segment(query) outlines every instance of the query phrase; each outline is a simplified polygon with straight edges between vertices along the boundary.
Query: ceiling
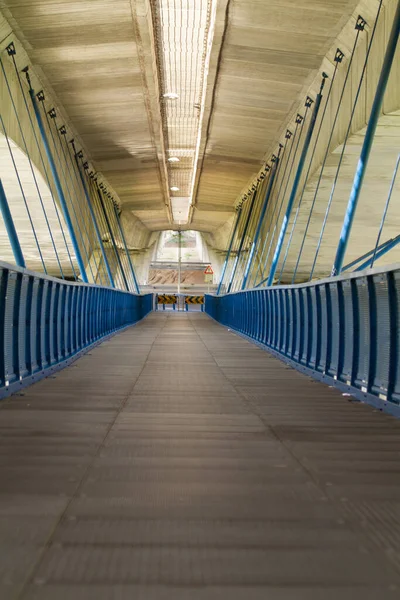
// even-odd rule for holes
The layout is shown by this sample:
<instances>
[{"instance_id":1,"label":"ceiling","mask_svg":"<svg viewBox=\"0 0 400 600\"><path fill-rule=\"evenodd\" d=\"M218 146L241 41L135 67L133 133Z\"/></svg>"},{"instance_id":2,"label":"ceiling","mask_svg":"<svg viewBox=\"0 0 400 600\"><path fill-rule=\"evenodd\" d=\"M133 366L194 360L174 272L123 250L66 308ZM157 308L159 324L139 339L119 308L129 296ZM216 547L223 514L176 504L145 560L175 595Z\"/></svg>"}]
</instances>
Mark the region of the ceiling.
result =
<instances>
[{"instance_id":1,"label":"ceiling","mask_svg":"<svg viewBox=\"0 0 400 600\"><path fill-rule=\"evenodd\" d=\"M231 217L235 201L257 172L316 75L326 53L358 4L357 0L178 0L165 0L0 0L0 7L26 50L39 77L51 87L83 143L96 169L101 171L120 199L125 220L131 215L138 218L150 231L177 228L180 220L184 227L207 232L215 231ZM163 97L168 93L178 94L176 99ZM179 157L179 162L168 162L171 157Z\"/></svg>"}]
</instances>

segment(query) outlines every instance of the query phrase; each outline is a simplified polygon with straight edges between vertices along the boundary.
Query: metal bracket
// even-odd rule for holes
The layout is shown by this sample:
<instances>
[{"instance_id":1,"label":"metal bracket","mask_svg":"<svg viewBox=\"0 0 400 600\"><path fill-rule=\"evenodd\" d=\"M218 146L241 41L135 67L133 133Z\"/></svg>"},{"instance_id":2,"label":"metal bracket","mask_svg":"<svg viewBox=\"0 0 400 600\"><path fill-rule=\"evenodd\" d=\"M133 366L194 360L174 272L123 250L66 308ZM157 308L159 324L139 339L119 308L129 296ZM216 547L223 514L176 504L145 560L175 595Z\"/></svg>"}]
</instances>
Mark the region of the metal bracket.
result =
<instances>
[{"instance_id":1,"label":"metal bracket","mask_svg":"<svg viewBox=\"0 0 400 600\"><path fill-rule=\"evenodd\" d=\"M36 94L36 96L38 100L38 101L43 102L44 102L45 98L44 92L45 91L41 90Z\"/></svg>"},{"instance_id":2,"label":"metal bracket","mask_svg":"<svg viewBox=\"0 0 400 600\"><path fill-rule=\"evenodd\" d=\"M51 108L48 112L49 117L53 119L57 117L55 108Z\"/></svg>"},{"instance_id":3,"label":"metal bracket","mask_svg":"<svg viewBox=\"0 0 400 600\"><path fill-rule=\"evenodd\" d=\"M303 121L304 117L298 113L296 117L295 123L298 124L299 124Z\"/></svg>"},{"instance_id":4,"label":"metal bracket","mask_svg":"<svg viewBox=\"0 0 400 600\"><path fill-rule=\"evenodd\" d=\"M360 31L364 31L365 27L367 24L366 20L360 15L359 15L356 22L355 29Z\"/></svg>"},{"instance_id":5,"label":"metal bracket","mask_svg":"<svg viewBox=\"0 0 400 600\"><path fill-rule=\"evenodd\" d=\"M290 140L293 134L290 130L287 129L286 131L285 138L289 140L289 138Z\"/></svg>"},{"instance_id":6,"label":"metal bracket","mask_svg":"<svg viewBox=\"0 0 400 600\"><path fill-rule=\"evenodd\" d=\"M8 56L11 56L16 55L16 51L15 47L14 42L11 42L6 48L6 49Z\"/></svg>"},{"instance_id":7,"label":"metal bracket","mask_svg":"<svg viewBox=\"0 0 400 600\"><path fill-rule=\"evenodd\" d=\"M314 100L309 96L307 96L306 99L305 103L305 107L307 107L307 108L311 107L314 102Z\"/></svg>"},{"instance_id":8,"label":"metal bracket","mask_svg":"<svg viewBox=\"0 0 400 600\"><path fill-rule=\"evenodd\" d=\"M276 162L277 158L277 157L274 153L271 158L271 162L274 163Z\"/></svg>"},{"instance_id":9,"label":"metal bracket","mask_svg":"<svg viewBox=\"0 0 400 600\"><path fill-rule=\"evenodd\" d=\"M66 135L67 132L66 127L65 125L62 125L59 129L60 134L62 135Z\"/></svg>"},{"instance_id":10,"label":"metal bracket","mask_svg":"<svg viewBox=\"0 0 400 600\"><path fill-rule=\"evenodd\" d=\"M344 57L344 53L338 48L337 48L334 59L334 62L341 63Z\"/></svg>"},{"instance_id":11,"label":"metal bracket","mask_svg":"<svg viewBox=\"0 0 400 600\"><path fill-rule=\"evenodd\" d=\"M31 89L32 89L31 82L29 74L29 66L27 66L22 69L23 74L24 73L25 73L28 84L30 88Z\"/></svg>"},{"instance_id":12,"label":"metal bracket","mask_svg":"<svg viewBox=\"0 0 400 600\"><path fill-rule=\"evenodd\" d=\"M88 170L89 168L88 162L86 161L84 161L82 167L83 165L84 170ZM83 154L82 155L83 157Z\"/></svg>"}]
</instances>

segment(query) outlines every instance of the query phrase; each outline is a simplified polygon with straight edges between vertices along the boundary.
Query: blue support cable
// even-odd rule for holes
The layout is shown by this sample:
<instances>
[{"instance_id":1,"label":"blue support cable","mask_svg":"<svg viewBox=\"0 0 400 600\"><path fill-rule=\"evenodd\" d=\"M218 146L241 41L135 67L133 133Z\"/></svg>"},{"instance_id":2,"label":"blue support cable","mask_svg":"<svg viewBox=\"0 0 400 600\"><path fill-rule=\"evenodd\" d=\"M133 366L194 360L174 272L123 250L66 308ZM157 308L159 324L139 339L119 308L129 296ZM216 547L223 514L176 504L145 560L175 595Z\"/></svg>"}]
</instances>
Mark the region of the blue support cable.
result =
<instances>
[{"instance_id":1,"label":"blue support cable","mask_svg":"<svg viewBox=\"0 0 400 600\"><path fill-rule=\"evenodd\" d=\"M229 283L227 291L229 293L231 289L234 279L236 272L237 266L240 258L248 228L253 209L257 193L257 188L253 193L251 199L248 212L240 242L239 246L231 274Z\"/></svg>"},{"instance_id":2,"label":"blue support cable","mask_svg":"<svg viewBox=\"0 0 400 600\"><path fill-rule=\"evenodd\" d=\"M45 274L47 274L47 270L38 239L34 225L32 217L28 204L16 163L12 150L5 125L0 113L0 120L3 130L6 141L13 165L23 199L34 238L39 255L43 268Z\"/></svg>"},{"instance_id":3,"label":"blue support cable","mask_svg":"<svg viewBox=\"0 0 400 600\"><path fill-rule=\"evenodd\" d=\"M66 174L67 172L73 189L74 187L73 182L68 163L61 139L60 138L60 134L57 128L56 121L56 116L55 112L50 115L55 125L57 133L57 137L60 146L62 158L57 148L56 139L49 124L49 128L53 143L59 162L62 174L63 175L73 214L82 244L83 251L86 257L87 265L91 273L93 281L95 281L88 253L85 244L84 239L77 215L69 186L66 179ZM62 159L63 158L66 169L64 169ZM83 225L85 226L84 218L83 220ZM88 233L86 232L89 241Z\"/></svg>"},{"instance_id":4,"label":"blue support cable","mask_svg":"<svg viewBox=\"0 0 400 600\"><path fill-rule=\"evenodd\" d=\"M262 281L255 287L258 287L267 280L264 278L264 274L267 267L275 236L282 211L292 172L295 162L307 116L308 108L306 109L304 117L298 113L296 117L296 126L286 168L288 166L291 152L295 149L290 166L289 171L284 188L279 209L271 236L266 256L264 260L262 275ZM298 135L299 124L300 126L300 131ZM296 136L298 138L295 145ZM283 185L283 178L282 183Z\"/></svg>"},{"instance_id":5,"label":"blue support cable","mask_svg":"<svg viewBox=\"0 0 400 600\"><path fill-rule=\"evenodd\" d=\"M288 177L286 180L286 175L292 153L297 135L299 124L303 121L303 117L298 114L296 118L296 124L294 136L290 130L286 131L284 148L283 152L283 156L285 155L287 143L293 136L293 140L289 152L277 194L276 200L274 204L273 211L271 217L271 225L272 225L277 208L279 204L279 208L278 213L271 233L270 227L264 240L260 256L258 268L258 273L263 280L265 269L269 256L275 233L282 209L288 185L291 170L293 166L300 138L297 142L296 148L289 171ZM262 262L268 239L270 239L269 245L264 263ZM285 180L286 182L280 204L279 201ZM253 287L255 283L257 275L255 275L253 282ZM283 158L280 165L282 167ZM303 124L300 130L302 131Z\"/></svg>"},{"instance_id":6,"label":"blue support cable","mask_svg":"<svg viewBox=\"0 0 400 600\"><path fill-rule=\"evenodd\" d=\"M17 266L24 268L26 268L25 262L21 247L19 241L18 236L9 207L7 199L2 183L0 178L0 208L10 243L11 247Z\"/></svg>"},{"instance_id":7,"label":"blue support cable","mask_svg":"<svg viewBox=\"0 0 400 600\"><path fill-rule=\"evenodd\" d=\"M29 162L32 174L38 194L41 206L51 241L62 279L64 279L64 275L61 263L50 224L44 204L44 203L30 157L25 137L22 130L21 125L20 128L21 134ZM15 48L12 42L7 48L8 55L11 56L13 62L19 85L32 130L47 181L50 193L54 201L52 193L51 187L46 168L45 167L42 154L35 130L33 122L25 95L20 76L15 60ZM30 86L28 71L28 66L25 70L29 85Z\"/></svg>"},{"instance_id":8,"label":"blue support cable","mask_svg":"<svg viewBox=\"0 0 400 600\"><path fill-rule=\"evenodd\" d=\"M395 183L399 167L400 157L399 153L396 163L391 182L382 218L377 238L373 256L371 262L371 268L375 261L378 248L385 221Z\"/></svg>"},{"instance_id":9,"label":"blue support cable","mask_svg":"<svg viewBox=\"0 0 400 600\"><path fill-rule=\"evenodd\" d=\"M396 238L391 238L378 246L376 246L370 250L354 260L349 263L342 268L342 273L349 270L350 269L354 266L361 262L363 260L369 257L372 257L375 251L378 251L382 249L387 245L393 241L393 239L397 239L397 235Z\"/></svg>"},{"instance_id":10,"label":"blue support cable","mask_svg":"<svg viewBox=\"0 0 400 600\"><path fill-rule=\"evenodd\" d=\"M276 174L280 163L280 156L283 146L280 144L278 153L272 166L263 204L260 213L257 227L252 244L246 266L241 289L244 290L246 287L256 249L267 209L276 178Z\"/></svg>"},{"instance_id":11,"label":"blue support cable","mask_svg":"<svg viewBox=\"0 0 400 600\"><path fill-rule=\"evenodd\" d=\"M56 215L60 229L66 249L74 277L77 281L78 278L72 259L69 247L64 230L64 228L60 216L56 201L52 193L53 204L56 214ZM43 91L37 94L37 99L42 103L43 111L45 115L48 128L52 137L52 134L49 123L48 118L44 104L44 95ZM51 154L50 145L49 147L50 152ZM53 140L54 145L54 137ZM47 171L46 174L47 177Z\"/></svg>"},{"instance_id":12,"label":"blue support cable","mask_svg":"<svg viewBox=\"0 0 400 600\"><path fill-rule=\"evenodd\" d=\"M91 202L91 200L88 189L87 184L85 180L85 176L82 172L78 160L78 155L76 152L73 139L70 142L73 148L75 158L80 178L84 192L90 214L92 221L96 234L99 245L108 276L111 287L115 287L114 281L105 250L103 244L100 232L98 225Z\"/></svg>"},{"instance_id":13,"label":"blue support cable","mask_svg":"<svg viewBox=\"0 0 400 600\"><path fill-rule=\"evenodd\" d=\"M125 248L123 239L122 239L116 212L115 207L115 202L113 198L112 194L108 193L104 188L103 191L110 203L110 216L113 223L114 229L118 234L118 239L124 251L122 256L124 263L124 267L127 277L129 280L129 289L131 292L131 289L135 290L135 281L132 275L132 271L131 271L127 253L125 252ZM101 183L99 187L102 187Z\"/></svg>"},{"instance_id":14,"label":"blue support cable","mask_svg":"<svg viewBox=\"0 0 400 600\"><path fill-rule=\"evenodd\" d=\"M88 282L87 278L85 268L78 244L76 239L74 230L67 205L62 187L48 141L43 122L36 99L35 93L31 85L28 71L26 67L25 71L29 87L29 93L41 136L43 144L55 185L64 217L68 228L81 276L83 281ZM74 272L73 264L70 255L69 255L73 272ZM64 240L69 254L68 246L64 235ZM58 217L59 218L58 212L56 210Z\"/></svg>"},{"instance_id":15,"label":"blue support cable","mask_svg":"<svg viewBox=\"0 0 400 600\"><path fill-rule=\"evenodd\" d=\"M115 213L121 237L122 238L125 250L129 263L131 271L132 276L134 281L135 288L137 293L140 294L140 291L138 283L132 262L127 246L125 237L120 219L115 204L113 203Z\"/></svg>"},{"instance_id":16,"label":"blue support cable","mask_svg":"<svg viewBox=\"0 0 400 600\"><path fill-rule=\"evenodd\" d=\"M374 250L374 254L372 258L370 258L360 265L354 271L360 271L366 268L373 266L374 261L380 258L391 250L391 249L400 244L400 234L394 238L383 244L380 250Z\"/></svg>"},{"instance_id":17,"label":"blue support cable","mask_svg":"<svg viewBox=\"0 0 400 600\"><path fill-rule=\"evenodd\" d=\"M321 84L319 93L317 95L314 108L300 157L286 211L282 224L277 244L272 262L267 284L269 286L273 284L274 278L278 265L278 263L289 221L300 182L304 166L309 148L317 117L322 98L322 92L325 81L324 77Z\"/></svg>"},{"instance_id":18,"label":"blue support cable","mask_svg":"<svg viewBox=\"0 0 400 600\"><path fill-rule=\"evenodd\" d=\"M102 193L96 181L94 183L98 196L99 200L109 232L116 257L124 282L127 291L129 291L129 287L127 279L124 270L118 250L112 228L106 209L105 205L103 200Z\"/></svg>"},{"instance_id":19,"label":"blue support cable","mask_svg":"<svg viewBox=\"0 0 400 600\"><path fill-rule=\"evenodd\" d=\"M377 124L381 111L382 104L395 54L399 36L400 26L400 2L398 2L381 72L376 91L359 160L356 171L343 224L336 255L332 271L332 275L340 274L343 266L344 259L357 206L371 150Z\"/></svg>"},{"instance_id":20,"label":"blue support cable","mask_svg":"<svg viewBox=\"0 0 400 600\"><path fill-rule=\"evenodd\" d=\"M297 274L298 267L301 259L311 220L323 175L330 148L330 146L342 104L343 99L350 73L355 51L357 45L360 32L364 30L365 22L359 15L356 25L357 32L350 57L347 70L343 84L331 131L327 144L325 152L311 205L310 210L302 240L295 269L295 273ZM344 55L338 47L335 57L336 68L338 63L343 61Z\"/></svg>"},{"instance_id":21,"label":"blue support cable","mask_svg":"<svg viewBox=\"0 0 400 600\"><path fill-rule=\"evenodd\" d=\"M48 230L53 248L60 271L61 277L64 278L63 272L59 258L50 226L44 204L35 172L22 126L19 117L18 113L5 70L2 62L0 58L0 62L8 91L16 118L26 154L35 186ZM28 115L31 121L29 110L18 72L14 60L14 64L16 71L24 102ZM7 48L7 52L14 59L15 50L13 44L10 44ZM34 132L32 120L31 120L32 129ZM42 264L44 265L41 251ZM46 274L48 270L44 267Z\"/></svg>"},{"instance_id":22,"label":"blue support cable","mask_svg":"<svg viewBox=\"0 0 400 600\"><path fill-rule=\"evenodd\" d=\"M97 261L95 253L95 249L91 242L89 227L86 222L86 215L83 209L83 202L80 202L80 196L83 190L79 173L79 179L75 170L79 170L79 166L72 155L69 143L67 141L67 131L64 125L59 128L59 133L64 139L66 150L64 156L68 155L72 169L72 173L67 162L67 166L70 174L71 183L75 191L76 196L78 200L77 202L85 233L87 237L89 248L91 255L88 259L88 263L91 271L94 283L96 283L96 277L98 277L101 285L105 285L101 272L101 258ZM96 276L93 272L91 265L91 257L97 270ZM90 219L90 213L87 218ZM72 175L73 172L74 178Z\"/></svg>"},{"instance_id":23,"label":"blue support cable","mask_svg":"<svg viewBox=\"0 0 400 600\"><path fill-rule=\"evenodd\" d=\"M227 252L223 267L219 284L217 290L217 295L221 294L220 293L221 289L228 265L233 244L237 231L240 219L242 212L242 205L240 205L238 209L234 225L233 230Z\"/></svg>"}]
</instances>

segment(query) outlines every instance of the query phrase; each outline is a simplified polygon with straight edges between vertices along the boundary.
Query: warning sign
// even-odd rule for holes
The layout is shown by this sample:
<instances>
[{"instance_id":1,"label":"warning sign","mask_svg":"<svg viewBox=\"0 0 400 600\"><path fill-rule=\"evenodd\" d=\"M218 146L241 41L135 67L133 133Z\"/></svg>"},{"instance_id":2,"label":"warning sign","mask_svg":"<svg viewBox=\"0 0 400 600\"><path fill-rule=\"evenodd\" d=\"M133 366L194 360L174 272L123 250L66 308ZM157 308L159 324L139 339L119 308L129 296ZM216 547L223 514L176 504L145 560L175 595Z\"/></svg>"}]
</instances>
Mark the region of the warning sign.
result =
<instances>
[{"instance_id":1,"label":"warning sign","mask_svg":"<svg viewBox=\"0 0 400 600\"><path fill-rule=\"evenodd\" d=\"M204 274L207 275L213 275L213 273L214 273L212 268L210 264L204 271Z\"/></svg>"}]
</instances>

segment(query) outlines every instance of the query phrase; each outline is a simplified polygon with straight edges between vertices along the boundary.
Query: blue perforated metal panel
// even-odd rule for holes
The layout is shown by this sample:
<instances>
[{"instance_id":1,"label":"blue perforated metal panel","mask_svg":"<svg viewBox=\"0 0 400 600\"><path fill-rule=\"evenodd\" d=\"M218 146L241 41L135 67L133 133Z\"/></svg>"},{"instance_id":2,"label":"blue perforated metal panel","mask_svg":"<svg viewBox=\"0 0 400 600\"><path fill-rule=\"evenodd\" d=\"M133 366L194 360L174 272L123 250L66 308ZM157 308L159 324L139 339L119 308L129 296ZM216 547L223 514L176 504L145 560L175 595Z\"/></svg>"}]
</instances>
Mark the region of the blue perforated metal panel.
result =
<instances>
[{"instance_id":1,"label":"blue perforated metal panel","mask_svg":"<svg viewBox=\"0 0 400 600\"><path fill-rule=\"evenodd\" d=\"M18 356L19 370L18 374L20 379L27 376L31 369L30 358L31 321L30 314L30 310L32 290L32 285L31 278L27 275L23 275L21 280L20 297L18 324Z\"/></svg>"},{"instance_id":2,"label":"blue perforated metal panel","mask_svg":"<svg viewBox=\"0 0 400 600\"><path fill-rule=\"evenodd\" d=\"M389 382L390 342L390 314L388 288L388 279L387 274L372 277L375 300L376 320L376 352L375 365L372 386L379 394L385 396L387 393Z\"/></svg>"},{"instance_id":3,"label":"blue perforated metal panel","mask_svg":"<svg viewBox=\"0 0 400 600\"><path fill-rule=\"evenodd\" d=\"M339 375L341 380L345 382L350 386L353 382L353 368L354 346L354 327L355 329L354 316L352 282L349 280L342 283L343 307L344 325L340 343L343 350L343 366Z\"/></svg>"},{"instance_id":4,"label":"blue perforated metal panel","mask_svg":"<svg viewBox=\"0 0 400 600\"><path fill-rule=\"evenodd\" d=\"M8 275L8 280L6 293L5 306L4 337L5 369L5 385L7 386L18 379L18 372L19 368L18 361L18 324L19 312L20 290L22 276L18 273L10 272Z\"/></svg>"},{"instance_id":5,"label":"blue perforated metal panel","mask_svg":"<svg viewBox=\"0 0 400 600\"><path fill-rule=\"evenodd\" d=\"M370 358L371 334L370 301L370 296L368 280L365 276L356 281L357 306L358 318L358 344L359 350L356 359L355 385L366 392L369 390L370 384L369 380Z\"/></svg>"}]
</instances>

